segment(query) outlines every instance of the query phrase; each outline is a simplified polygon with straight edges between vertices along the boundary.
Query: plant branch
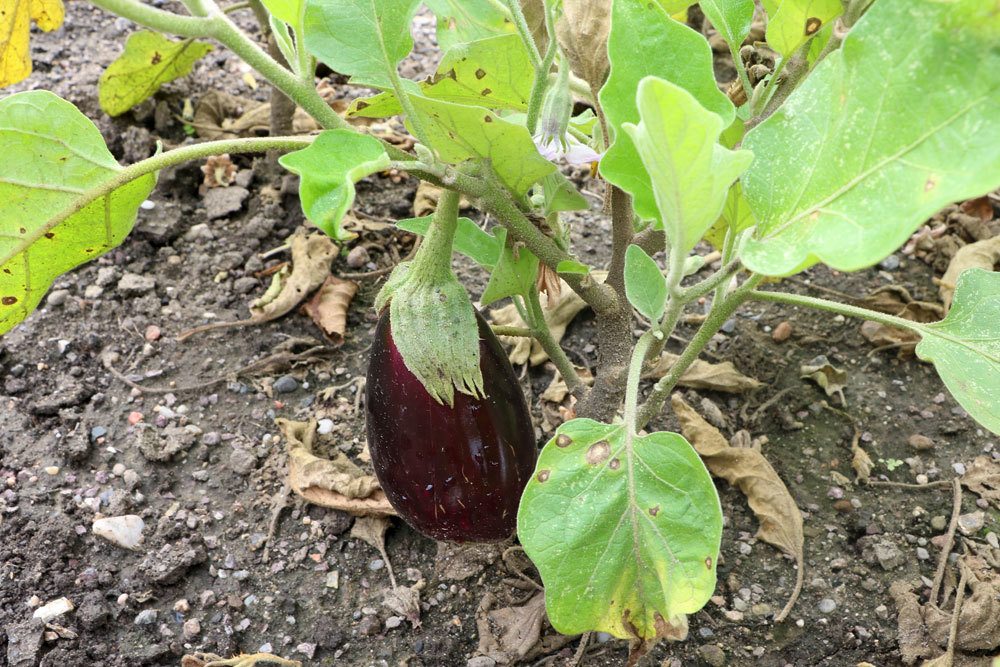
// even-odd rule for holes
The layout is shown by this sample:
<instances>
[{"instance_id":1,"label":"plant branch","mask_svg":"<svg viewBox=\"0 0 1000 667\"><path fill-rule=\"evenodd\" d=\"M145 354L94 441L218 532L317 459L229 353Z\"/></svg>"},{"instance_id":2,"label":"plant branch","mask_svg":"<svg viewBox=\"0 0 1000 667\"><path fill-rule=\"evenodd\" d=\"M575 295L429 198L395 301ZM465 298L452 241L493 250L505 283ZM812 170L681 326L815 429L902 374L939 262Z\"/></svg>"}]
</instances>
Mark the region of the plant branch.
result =
<instances>
[{"instance_id":1,"label":"plant branch","mask_svg":"<svg viewBox=\"0 0 1000 667\"><path fill-rule=\"evenodd\" d=\"M530 94L527 112L526 126L530 134L535 134L542 105L549 82L549 74L556 55L558 51L558 45L555 36L554 19L553 15L555 10L547 7L547 3L543 3L543 9L545 13L545 23L549 38L545 55L535 67L535 76ZM567 67L568 63L563 62L559 67ZM517 4L517 0L512 0L512 3Z\"/></svg>"},{"instance_id":2,"label":"plant branch","mask_svg":"<svg viewBox=\"0 0 1000 667\"><path fill-rule=\"evenodd\" d=\"M184 37L207 37L211 31L212 19L198 16L184 16L155 8L134 0L93 0L94 4L116 15L124 17L136 23L158 31Z\"/></svg>"},{"instance_id":3,"label":"plant branch","mask_svg":"<svg viewBox=\"0 0 1000 667\"><path fill-rule=\"evenodd\" d=\"M528 328L504 325L491 325L492 330L495 335L500 336L534 338L532 330Z\"/></svg>"},{"instance_id":4,"label":"plant branch","mask_svg":"<svg viewBox=\"0 0 1000 667\"><path fill-rule=\"evenodd\" d=\"M631 197L617 186L611 186L611 207L612 239L611 258L608 268L608 276L605 282L617 291L620 296L625 294L624 277L625 254L634 237Z\"/></svg>"},{"instance_id":5,"label":"plant branch","mask_svg":"<svg viewBox=\"0 0 1000 667\"><path fill-rule=\"evenodd\" d=\"M656 339L653 331L647 331L636 342L629 367L626 385L624 420L629 435L636 434L642 427L637 427L638 391L646 356Z\"/></svg>"},{"instance_id":6,"label":"plant branch","mask_svg":"<svg viewBox=\"0 0 1000 667\"><path fill-rule=\"evenodd\" d=\"M763 280L763 276L753 275L745 283L723 299L715 302L711 311L682 353L662 378L656 383L639 412L636 423L636 429L643 429L649 421L658 414L682 375L693 363L710 340L741 304L748 299L756 286Z\"/></svg>"},{"instance_id":7,"label":"plant branch","mask_svg":"<svg viewBox=\"0 0 1000 667\"><path fill-rule=\"evenodd\" d=\"M545 320L539 299L539 293L535 290L531 290L525 297L527 308L528 320L533 337L539 342L551 361L555 364L567 387L572 394L578 396L587 389L560 345L555 341Z\"/></svg>"},{"instance_id":8,"label":"plant branch","mask_svg":"<svg viewBox=\"0 0 1000 667\"><path fill-rule=\"evenodd\" d=\"M529 58L533 67L537 70L541 65L542 58L540 52L528 25L519 1L517 0L505 0L504 4L510 13L512 17L514 24L528 52Z\"/></svg>"},{"instance_id":9,"label":"plant branch","mask_svg":"<svg viewBox=\"0 0 1000 667\"><path fill-rule=\"evenodd\" d=\"M799 306L841 314L847 316L868 320L922 334L925 328L916 322L899 317L855 306L813 297L782 292L764 291L753 290L749 295L753 300L780 303Z\"/></svg>"}]
</instances>

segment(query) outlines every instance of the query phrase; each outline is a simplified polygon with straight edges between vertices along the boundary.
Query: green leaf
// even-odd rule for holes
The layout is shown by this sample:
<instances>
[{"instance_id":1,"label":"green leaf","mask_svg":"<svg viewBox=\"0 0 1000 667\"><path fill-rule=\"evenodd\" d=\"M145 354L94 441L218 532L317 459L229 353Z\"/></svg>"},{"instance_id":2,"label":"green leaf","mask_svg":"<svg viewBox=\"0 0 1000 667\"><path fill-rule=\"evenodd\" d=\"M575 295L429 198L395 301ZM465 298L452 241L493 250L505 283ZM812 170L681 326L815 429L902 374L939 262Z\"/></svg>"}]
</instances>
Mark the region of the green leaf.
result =
<instances>
[{"instance_id":1,"label":"green leaf","mask_svg":"<svg viewBox=\"0 0 1000 667\"><path fill-rule=\"evenodd\" d=\"M850 271L873 265L899 247L920 224L946 204L982 195L1000 185L1000 40L1000 19L978 0L961 0L949 3L878 0L849 33L841 49L827 56L775 114L748 133L742 145L757 155L743 179L746 196L759 222L757 233L746 246L741 257L752 270L768 275L789 275L821 261L839 270Z\"/></svg>"},{"instance_id":2,"label":"green leaf","mask_svg":"<svg viewBox=\"0 0 1000 667\"><path fill-rule=\"evenodd\" d=\"M799 47L842 13L843 5L842 0L784 0L774 5L775 10L768 12L770 17L767 26L766 39L768 46L787 58Z\"/></svg>"},{"instance_id":3,"label":"green leaf","mask_svg":"<svg viewBox=\"0 0 1000 667\"><path fill-rule=\"evenodd\" d=\"M71 104L44 90L14 94L0 100L0 153L6 158L0 162L0 334L6 333L34 310L55 279L60 275L104 253L120 244L132 229L138 208L154 187L156 176L151 173L115 188L115 180L122 170L106 147L99 129Z\"/></svg>"},{"instance_id":4,"label":"green leaf","mask_svg":"<svg viewBox=\"0 0 1000 667\"><path fill-rule=\"evenodd\" d=\"M100 76L98 89L99 103L102 109L111 116L120 115L155 94L162 85L190 73L195 62L213 49L212 45L188 39L178 42L173 41L158 33L149 31L141 31L130 34L123 52Z\"/></svg>"},{"instance_id":5,"label":"green leaf","mask_svg":"<svg viewBox=\"0 0 1000 667\"><path fill-rule=\"evenodd\" d=\"M643 315L654 322L658 322L664 313L668 292L665 279L657 263L638 246L634 245L629 245L626 251L624 273L626 295L630 303Z\"/></svg>"},{"instance_id":6,"label":"green leaf","mask_svg":"<svg viewBox=\"0 0 1000 667\"><path fill-rule=\"evenodd\" d=\"M456 164L471 159L487 159L505 185L518 195L523 195L534 183L555 170L555 166L540 155L526 127L506 121L483 107L466 106L414 95L411 100L429 135L429 140L444 161Z\"/></svg>"},{"instance_id":7,"label":"green leaf","mask_svg":"<svg viewBox=\"0 0 1000 667\"><path fill-rule=\"evenodd\" d=\"M466 256L487 269L493 269L499 261L503 240L498 236L494 236L483 230L471 219L459 216L454 239L454 250ZM422 236L426 235L431 223L433 216L428 215L423 217L404 219L396 223L400 229Z\"/></svg>"},{"instance_id":8,"label":"green leaf","mask_svg":"<svg viewBox=\"0 0 1000 667\"><path fill-rule=\"evenodd\" d=\"M699 5L705 15L727 43L734 46L738 49L749 33L754 13L754 0L700 0Z\"/></svg>"},{"instance_id":9,"label":"green leaf","mask_svg":"<svg viewBox=\"0 0 1000 667\"><path fill-rule=\"evenodd\" d=\"M637 97L642 121L638 126L627 123L622 127L630 136L650 177L659 214L658 225L664 229L671 246L686 255L719 217L730 186L747 167L754 156L747 150L730 151L717 143L724 127L723 121L718 115L703 108L689 92L673 83L653 77L646 77L640 83Z\"/></svg>"},{"instance_id":10,"label":"green leaf","mask_svg":"<svg viewBox=\"0 0 1000 667\"><path fill-rule=\"evenodd\" d=\"M556 267L556 272L560 274L571 274L586 275L591 271L591 267L574 260L563 260L558 263Z\"/></svg>"},{"instance_id":11,"label":"green leaf","mask_svg":"<svg viewBox=\"0 0 1000 667\"><path fill-rule=\"evenodd\" d=\"M481 297L480 302L484 307L505 297L528 294L531 290L537 290L536 283L539 261L535 255L525 248L520 247L515 250L504 245L498 262ZM497 229L497 237L506 237L506 230Z\"/></svg>"},{"instance_id":12,"label":"green leaf","mask_svg":"<svg viewBox=\"0 0 1000 667\"><path fill-rule=\"evenodd\" d=\"M526 111L534 77L534 72L523 43L518 35L503 35L454 46L444 56L433 79L419 84L420 94L430 98L497 109ZM402 109L394 93L388 91L372 97L354 100L346 112L347 117L360 117L381 118L401 113Z\"/></svg>"},{"instance_id":13,"label":"green leaf","mask_svg":"<svg viewBox=\"0 0 1000 667\"><path fill-rule=\"evenodd\" d=\"M293 25L297 25L306 0L261 0L271 15L287 24Z\"/></svg>"},{"instance_id":14,"label":"green leaf","mask_svg":"<svg viewBox=\"0 0 1000 667\"><path fill-rule=\"evenodd\" d=\"M921 359L932 362L948 389L964 409L978 422L996 434L1000 434L1000 274L979 269L971 269L962 273L958 280L952 306L943 321L921 326L922 341L916 346L916 353Z\"/></svg>"},{"instance_id":15,"label":"green leaf","mask_svg":"<svg viewBox=\"0 0 1000 667\"><path fill-rule=\"evenodd\" d=\"M721 213L718 219L705 235L705 240L712 244L716 249L722 249L727 230L731 228L734 234L750 228L757 222L744 195L741 182L737 181L730 188Z\"/></svg>"},{"instance_id":16,"label":"green leaf","mask_svg":"<svg viewBox=\"0 0 1000 667\"><path fill-rule=\"evenodd\" d=\"M630 437L623 425L609 425L587 419L575 419L561 425L541 453L535 471L522 496L518 517L518 536L527 553L538 568L544 584L548 616L554 628L565 635L600 630L621 638L651 639L668 635L677 637L687 633L685 616L701 609L714 591L722 525L721 506L709 473L691 445L679 434L662 432Z\"/></svg>"},{"instance_id":17,"label":"green leaf","mask_svg":"<svg viewBox=\"0 0 1000 667\"><path fill-rule=\"evenodd\" d=\"M356 236L340 228L340 221L352 205L355 197L355 183L362 178L387 168L391 162L381 142L372 136L363 135L351 130L327 130L320 133L307 148L279 157L279 163L291 172L301 177L299 193L304 214L314 224L332 238L339 241L347 240Z\"/></svg>"},{"instance_id":18,"label":"green leaf","mask_svg":"<svg viewBox=\"0 0 1000 667\"><path fill-rule=\"evenodd\" d=\"M542 179L544 202L544 213L572 211L589 209L589 203L570 181L560 171L554 171Z\"/></svg>"},{"instance_id":19,"label":"green leaf","mask_svg":"<svg viewBox=\"0 0 1000 667\"><path fill-rule=\"evenodd\" d=\"M392 75L400 61L408 55L414 45L409 26L420 0L338 0L334 2L323 0L307 0L304 30L304 42L306 49L336 72L352 76L352 82L383 88L392 88Z\"/></svg>"},{"instance_id":20,"label":"green leaf","mask_svg":"<svg viewBox=\"0 0 1000 667\"><path fill-rule=\"evenodd\" d=\"M641 218L650 219L657 217L656 203L648 175L643 168L633 142L621 129L622 123L639 123L636 93L640 80L649 75L665 78L690 92L701 105L722 117L725 126L734 119L734 106L719 89L714 78L712 51L703 36L669 17L659 5L638 0L614 0L612 10L612 25L608 45L611 68L608 80L600 91L600 100L609 124L614 133L614 141L602 159L600 169L605 178L632 195L634 209Z\"/></svg>"},{"instance_id":21,"label":"green leaf","mask_svg":"<svg viewBox=\"0 0 1000 667\"><path fill-rule=\"evenodd\" d=\"M435 15L437 20L437 40L440 48L445 51L458 44L500 35L516 33L516 29L502 3L496 0L426 0L427 5Z\"/></svg>"}]
</instances>

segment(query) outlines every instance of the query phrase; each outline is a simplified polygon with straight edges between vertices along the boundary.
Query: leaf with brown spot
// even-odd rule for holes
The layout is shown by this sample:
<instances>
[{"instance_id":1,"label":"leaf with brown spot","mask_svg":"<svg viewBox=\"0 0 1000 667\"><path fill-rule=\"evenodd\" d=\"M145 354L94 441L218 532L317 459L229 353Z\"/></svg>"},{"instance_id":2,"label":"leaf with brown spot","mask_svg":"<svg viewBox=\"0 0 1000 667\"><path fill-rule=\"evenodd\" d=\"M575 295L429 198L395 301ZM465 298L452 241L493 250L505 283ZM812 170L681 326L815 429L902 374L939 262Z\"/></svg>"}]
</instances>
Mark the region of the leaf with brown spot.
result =
<instances>
[{"instance_id":1,"label":"leaf with brown spot","mask_svg":"<svg viewBox=\"0 0 1000 667\"><path fill-rule=\"evenodd\" d=\"M678 385L695 389L704 389L729 393L741 393L756 389L762 386L761 382L739 372L731 362L725 362L716 364L696 359L680 378ZM664 351L654 366L642 376L647 379L659 379L663 377L678 359L678 355Z\"/></svg>"},{"instance_id":2,"label":"leaf with brown spot","mask_svg":"<svg viewBox=\"0 0 1000 667\"><path fill-rule=\"evenodd\" d=\"M329 341L335 346L340 346L344 341L344 335L346 331L347 313L351 302L358 289L357 283L341 279L331 275L327 277L326 281L310 300L304 304L303 310L323 332Z\"/></svg>"},{"instance_id":3,"label":"leaf with brown spot","mask_svg":"<svg viewBox=\"0 0 1000 667\"><path fill-rule=\"evenodd\" d=\"M367 475L344 454L339 451L332 460L315 455L313 447L316 431L316 421L296 422L280 418L276 422L287 442L289 465L288 481L291 489L308 502L321 506L341 510L362 517L387 517L395 514L374 476Z\"/></svg>"},{"instance_id":4,"label":"leaf with brown spot","mask_svg":"<svg viewBox=\"0 0 1000 667\"><path fill-rule=\"evenodd\" d=\"M760 525L756 537L777 547L796 561L798 567L795 590L784 609L775 617L775 621L783 620L789 612L797 597L804 574L804 536L802 515L783 481L760 451L753 449L731 447L723 435L706 421L677 393L672 398L673 409L680 423L682 432L699 453L712 474L724 479L737 488L746 496L751 509L757 517Z\"/></svg>"}]
</instances>

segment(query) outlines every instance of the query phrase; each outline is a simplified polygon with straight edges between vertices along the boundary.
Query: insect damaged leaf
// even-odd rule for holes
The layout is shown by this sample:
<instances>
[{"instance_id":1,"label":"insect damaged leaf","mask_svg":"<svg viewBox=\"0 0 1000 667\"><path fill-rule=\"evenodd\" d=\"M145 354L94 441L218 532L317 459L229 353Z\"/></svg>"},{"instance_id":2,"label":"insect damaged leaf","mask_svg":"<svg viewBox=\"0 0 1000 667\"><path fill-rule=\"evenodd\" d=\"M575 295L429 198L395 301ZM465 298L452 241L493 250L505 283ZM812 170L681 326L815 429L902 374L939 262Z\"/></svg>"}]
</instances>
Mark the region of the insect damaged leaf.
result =
<instances>
[{"instance_id":1,"label":"insect damaged leaf","mask_svg":"<svg viewBox=\"0 0 1000 667\"><path fill-rule=\"evenodd\" d=\"M644 436L631 436L623 425L611 425L587 419L574 419L561 425L541 453L535 471L524 492L518 514L518 534L526 552L538 568L545 585L547 612L553 627L567 635L594 630L647 643L660 638L683 639L687 633L686 615L699 611L714 591L722 520L718 497L705 465L682 435L660 431Z\"/></svg>"},{"instance_id":2,"label":"insect damaged leaf","mask_svg":"<svg viewBox=\"0 0 1000 667\"><path fill-rule=\"evenodd\" d=\"M214 48L209 44L189 39L176 42L158 33L150 31L138 31L129 36L123 52L101 75L98 87L98 95L101 108L111 116L117 116L126 112L139 103L154 95L162 85L190 73L195 62Z\"/></svg>"}]
</instances>

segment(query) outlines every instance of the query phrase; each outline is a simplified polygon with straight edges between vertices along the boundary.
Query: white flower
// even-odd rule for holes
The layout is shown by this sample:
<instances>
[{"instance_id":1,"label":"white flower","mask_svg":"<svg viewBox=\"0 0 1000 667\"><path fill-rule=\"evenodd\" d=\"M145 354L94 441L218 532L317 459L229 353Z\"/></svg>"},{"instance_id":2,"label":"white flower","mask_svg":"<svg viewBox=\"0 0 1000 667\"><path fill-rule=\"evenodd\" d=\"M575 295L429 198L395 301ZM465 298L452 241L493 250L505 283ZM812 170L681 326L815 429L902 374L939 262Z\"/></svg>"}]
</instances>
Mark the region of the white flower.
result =
<instances>
[{"instance_id":1,"label":"white flower","mask_svg":"<svg viewBox=\"0 0 1000 667\"><path fill-rule=\"evenodd\" d=\"M564 161L571 165L584 165L598 162L602 156L592 148L577 139L570 133L561 134L556 131L540 129L532 138L542 156L551 161Z\"/></svg>"}]
</instances>

